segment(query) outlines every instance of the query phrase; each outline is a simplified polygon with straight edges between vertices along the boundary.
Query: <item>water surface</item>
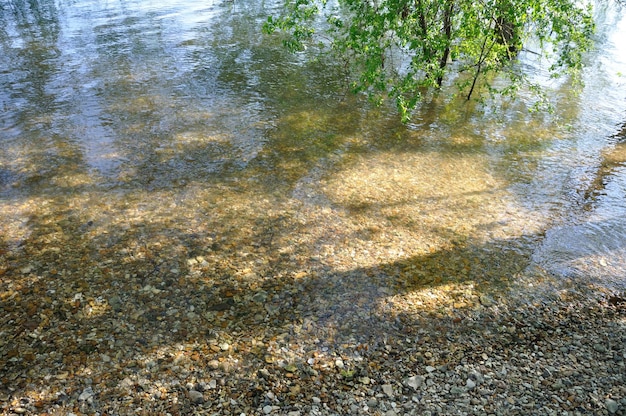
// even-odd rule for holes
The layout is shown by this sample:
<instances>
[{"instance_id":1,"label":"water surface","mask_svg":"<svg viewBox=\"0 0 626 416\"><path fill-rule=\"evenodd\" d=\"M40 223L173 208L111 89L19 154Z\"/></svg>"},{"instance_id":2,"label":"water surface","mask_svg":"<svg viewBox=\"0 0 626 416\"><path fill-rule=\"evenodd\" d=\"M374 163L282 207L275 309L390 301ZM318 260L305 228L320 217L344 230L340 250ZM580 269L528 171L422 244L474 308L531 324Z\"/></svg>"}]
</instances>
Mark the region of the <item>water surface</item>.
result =
<instances>
[{"instance_id":1,"label":"water surface","mask_svg":"<svg viewBox=\"0 0 626 416\"><path fill-rule=\"evenodd\" d=\"M189 276L198 256L208 262L203 275L207 281L237 276L251 286L282 276L339 276L352 273L393 275L393 289L412 290L454 282L480 289L509 283L533 269L565 278L588 279L623 290L626 265L626 166L619 131L626 119L626 89L619 73L626 68L625 19L616 17L599 36L599 49L589 57L584 90L577 97L568 82L544 81L557 99L555 115L529 114L525 99L493 108L456 100L446 93L428 99L406 127L391 110L374 108L348 93L341 68L324 56L287 54L277 38L263 36L259 29L268 14L278 10L271 2L185 1L161 3L148 1L11 1L0 5L0 242L9 273L27 270L42 279L63 277L74 281L86 273L99 279L88 290L105 293L156 265L162 275ZM522 57L539 80L548 64Z\"/></svg>"}]
</instances>

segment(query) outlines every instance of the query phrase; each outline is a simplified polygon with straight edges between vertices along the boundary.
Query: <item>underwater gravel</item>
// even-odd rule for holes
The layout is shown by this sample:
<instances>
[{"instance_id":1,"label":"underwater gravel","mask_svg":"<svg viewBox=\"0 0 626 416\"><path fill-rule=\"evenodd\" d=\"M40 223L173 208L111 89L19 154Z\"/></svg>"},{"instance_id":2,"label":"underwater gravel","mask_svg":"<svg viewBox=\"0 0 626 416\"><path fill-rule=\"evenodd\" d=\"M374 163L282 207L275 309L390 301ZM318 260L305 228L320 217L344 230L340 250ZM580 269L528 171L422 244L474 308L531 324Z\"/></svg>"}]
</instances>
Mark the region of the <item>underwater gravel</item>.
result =
<instances>
[{"instance_id":1,"label":"underwater gravel","mask_svg":"<svg viewBox=\"0 0 626 416\"><path fill-rule=\"evenodd\" d=\"M586 282L560 279L538 270L533 273L528 260L539 234L523 234L533 227L495 203L483 207L469 222L458 216L474 199L432 202L427 212L422 203L365 206L354 195L339 203L328 201L325 180L315 177L295 189L293 198L256 198L240 185L186 187L185 196L153 193L144 195L89 192L12 208L29 214L28 232L7 228L19 243L6 239L0 247L0 412L5 415L346 415L626 415L626 296ZM390 198L390 192L412 193L407 184L368 198ZM411 221L420 215L431 218L421 225ZM449 236L437 228L457 230Z\"/></svg>"}]
</instances>

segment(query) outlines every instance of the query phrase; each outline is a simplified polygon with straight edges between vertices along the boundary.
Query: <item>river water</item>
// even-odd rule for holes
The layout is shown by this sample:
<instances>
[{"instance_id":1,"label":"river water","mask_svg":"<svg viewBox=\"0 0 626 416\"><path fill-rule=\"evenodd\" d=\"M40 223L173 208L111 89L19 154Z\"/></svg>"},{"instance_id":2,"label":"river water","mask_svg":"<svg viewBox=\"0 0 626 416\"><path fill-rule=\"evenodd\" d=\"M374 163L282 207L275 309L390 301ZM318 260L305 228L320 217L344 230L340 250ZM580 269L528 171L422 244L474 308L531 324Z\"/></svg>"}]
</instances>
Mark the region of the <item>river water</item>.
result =
<instances>
[{"instance_id":1,"label":"river water","mask_svg":"<svg viewBox=\"0 0 626 416\"><path fill-rule=\"evenodd\" d=\"M620 130L626 121L626 20L613 9L602 13L598 49L589 56L583 91L576 96L568 82L545 78L547 63L522 57L530 72L550 89L557 111L549 115L528 112L530 98L508 103L480 105L453 98L447 91L428 99L407 126L401 124L392 110L373 107L347 91L341 67L312 50L298 56L285 53L276 37L263 36L259 29L269 13L277 12L272 2L236 1L64 0L4 0L0 5L0 253L6 262L1 275L78 278L89 273L91 289L106 292L111 280L131 278L147 264L178 277L205 263L204 273L230 273L249 282L285 275L336 275L360 272L396 273L411 288L451 281L487 286L535 273L584 284L597 283L616 291L626 288L626 150Z\"/></svg>"}]
</instances>

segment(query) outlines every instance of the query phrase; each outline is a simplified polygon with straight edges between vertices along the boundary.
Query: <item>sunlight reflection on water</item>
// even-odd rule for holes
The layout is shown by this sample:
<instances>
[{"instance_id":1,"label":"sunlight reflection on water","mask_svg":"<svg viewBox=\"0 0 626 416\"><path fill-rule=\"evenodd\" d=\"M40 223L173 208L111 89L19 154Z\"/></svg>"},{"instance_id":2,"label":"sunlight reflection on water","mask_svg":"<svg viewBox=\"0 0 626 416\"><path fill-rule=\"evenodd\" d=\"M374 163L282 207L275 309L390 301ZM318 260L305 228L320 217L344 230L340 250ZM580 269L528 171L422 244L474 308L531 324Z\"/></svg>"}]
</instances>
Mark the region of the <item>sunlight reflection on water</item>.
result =
<instances>
[{"instance_id":1,"label":"sunlight reflection on water","mask_svg":"<svg viewBox=\"0 0 626 416\"><path fill-rule=\"evenodd\" d=\"M567 80L557 84L559 107L555 115L529 115L524 100L495 111L442 94L424 103L409 126L401 125L392 111L373 108L347 93L340 67L322 58L311 61L285 53L277 39L260 35L260 24L272 10L254 2L153 2L137 0L121 3L82 1L69 5L44 2L43 18L22 1L22 14L1 11L0 52L8 58L0 62L0 105L7 110L0 114L0 209L4 242L12 246L44 239L46 245L61 237L77 241L84 233L110 247L167 235L172 244L202 250L225 238L221 255L228 259L241 246L261 259L263 242L271 240L276 254L296 246L304 258L333 257L323 266L338 270L408 261L420 273L447 273L446 278L479 279L479 271L490 277L516 270L520 252L528 257L547 229L547 236L532 258L549 271L571 276L571 270L615 278L625 267L623 250L626 234L617 219L624 217L624 169L613 167L598 190L590 193L618 125L623 122L626 93L618 73L626 64L626 49L620 40L626 32L623 18L592 57L582 96L572 97ZM587 262L588 257L612 255L612 261ZM48 234L54 222L65 224L69 215L71 224ZM499 249L515 254L488 257ZM600 243L607 234L611 244Z\"/></svg>"}]
</instances>

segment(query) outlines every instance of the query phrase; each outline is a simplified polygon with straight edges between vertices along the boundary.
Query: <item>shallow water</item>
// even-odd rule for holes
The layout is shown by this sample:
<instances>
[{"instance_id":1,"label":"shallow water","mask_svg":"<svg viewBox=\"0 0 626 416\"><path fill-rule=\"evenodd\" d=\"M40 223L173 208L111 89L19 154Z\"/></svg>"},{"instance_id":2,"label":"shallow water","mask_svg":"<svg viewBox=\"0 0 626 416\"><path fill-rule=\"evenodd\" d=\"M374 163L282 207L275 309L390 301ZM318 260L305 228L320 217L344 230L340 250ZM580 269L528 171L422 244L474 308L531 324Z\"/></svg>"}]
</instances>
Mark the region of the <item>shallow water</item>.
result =
<instances>
[{"instance_id":1,"label":"shallow water","mask_svg":"<svg viewBox=\"0 0 626 416\"><path fill-rule=\"evenodd\" d=\"M626 265L626 158L619 158L619 128L626 120L626 81L618 73L626 68L626 20L617 18L601 36L601 48L590 57L585 89L576 97L567 82L550 84L559 100L555 115L528 114L524 98L495 111L443 95L427 100L408 126L401 125L393 111L373 108L347 92L341 70L324 58L286 54L277 38L260 35L260 25L275 8L266 2L181 1L164 4L147 1L8 1L0 7L0 250L9 260L6 270L36 270L41 277L78 275L86 270L108 270L115 281L152 262L175 275L184 272L197 256L210 258L214 274L228 269L247 280L268 279L287 273L316 273L327 275L373 270L400 276L412 288L449 281L471 282L477 286L503 283L535 266L561 278L587 278L623 290ZM528 61L528 65L540 79L547 64Z\"/></svg>"}]
</instances>

